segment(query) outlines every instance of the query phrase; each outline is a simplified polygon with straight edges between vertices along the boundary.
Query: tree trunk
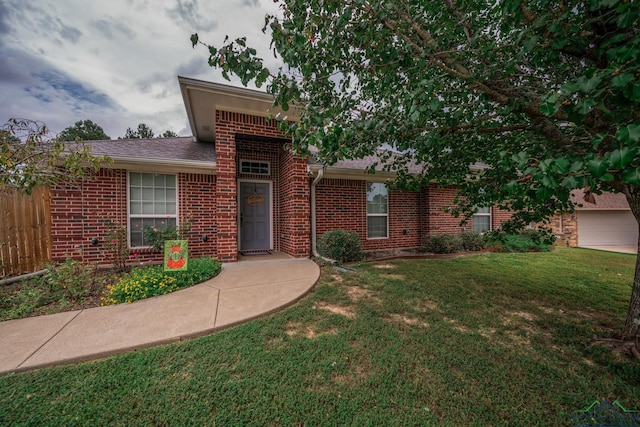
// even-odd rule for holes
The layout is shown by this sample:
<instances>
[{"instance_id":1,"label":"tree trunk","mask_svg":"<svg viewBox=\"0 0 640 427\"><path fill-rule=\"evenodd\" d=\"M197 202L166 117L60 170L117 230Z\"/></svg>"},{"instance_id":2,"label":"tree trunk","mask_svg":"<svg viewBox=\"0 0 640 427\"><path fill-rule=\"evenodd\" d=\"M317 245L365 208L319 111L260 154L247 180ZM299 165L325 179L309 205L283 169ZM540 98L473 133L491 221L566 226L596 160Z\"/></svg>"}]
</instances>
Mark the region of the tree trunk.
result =
<instances>
[{"instance_id":1,"label":"tree trunk","mask_svg":"<svg viewBox=\"0 0 640 427\"><path fill-rule=\"evenodd\" d=\"M640 235L639 235L634 277L632 291L627 315L622 333L623 338L640 336ZM639 231L640 229L640 187L627 185L624 190L628 202L632 212L638 223Z\"/></svg>"}]
</instances>

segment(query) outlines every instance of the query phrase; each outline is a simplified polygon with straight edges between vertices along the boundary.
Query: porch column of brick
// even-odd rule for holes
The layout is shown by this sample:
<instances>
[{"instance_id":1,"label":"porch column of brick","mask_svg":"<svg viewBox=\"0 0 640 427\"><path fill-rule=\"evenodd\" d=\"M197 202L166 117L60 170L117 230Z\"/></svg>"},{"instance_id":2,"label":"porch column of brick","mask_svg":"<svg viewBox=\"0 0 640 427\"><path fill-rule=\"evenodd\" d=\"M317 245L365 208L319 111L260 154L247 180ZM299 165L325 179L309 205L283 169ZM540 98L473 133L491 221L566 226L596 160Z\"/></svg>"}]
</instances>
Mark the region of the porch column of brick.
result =
<instances>
[{"instance_id":1,"label":"porch column of brick","mask_svg":"<svg viewBox=\"0 0 640 427\"><path fill-rule=\"evenodd\" d=\"M282 234L281 245L282 251L294 257L309 257L311 250L310 234L311 230L310 219L310 180L307 170L307 161L292 154L287 143L281 157L281 230Z\"/></svg>"},{"instance_id":2,"label":"porch column of brick","mask_svg":"<svg viewBox=\"0 0 640 427\"><path fill-rule=\"evenodd\" d=\"M217 230L217 258L224 262L230 262L237 261L238 244L237 239L238 234L237 225L237 192L236 169L236 148L235 137L230 130L216 129L216 208Z\"/></svg>"}]
</instances>

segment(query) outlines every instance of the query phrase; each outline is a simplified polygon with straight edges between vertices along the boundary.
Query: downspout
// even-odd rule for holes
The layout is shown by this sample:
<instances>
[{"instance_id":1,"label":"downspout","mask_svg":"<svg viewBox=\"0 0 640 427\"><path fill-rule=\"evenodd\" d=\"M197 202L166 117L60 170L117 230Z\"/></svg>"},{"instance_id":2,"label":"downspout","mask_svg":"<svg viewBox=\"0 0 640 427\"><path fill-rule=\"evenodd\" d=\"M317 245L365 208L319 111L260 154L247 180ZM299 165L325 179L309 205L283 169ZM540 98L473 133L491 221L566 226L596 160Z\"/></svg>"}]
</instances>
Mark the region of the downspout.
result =
<instances>
[{"instance_id":1,"label":"downspout","mask_svg":"<svg viewBox=\"0 0 640 427\"><path fill-rule=\"evenodd\" d=\"M312 252L313 256L321 259L333 265L337 264L337 261L325 257L319 254L317 250L316 233L317 233L316 220L316 187L319 182L323 177L324 169L320 168L317 176L314 180L311 185L311 238Z\"/></svg>"}]
</instances>

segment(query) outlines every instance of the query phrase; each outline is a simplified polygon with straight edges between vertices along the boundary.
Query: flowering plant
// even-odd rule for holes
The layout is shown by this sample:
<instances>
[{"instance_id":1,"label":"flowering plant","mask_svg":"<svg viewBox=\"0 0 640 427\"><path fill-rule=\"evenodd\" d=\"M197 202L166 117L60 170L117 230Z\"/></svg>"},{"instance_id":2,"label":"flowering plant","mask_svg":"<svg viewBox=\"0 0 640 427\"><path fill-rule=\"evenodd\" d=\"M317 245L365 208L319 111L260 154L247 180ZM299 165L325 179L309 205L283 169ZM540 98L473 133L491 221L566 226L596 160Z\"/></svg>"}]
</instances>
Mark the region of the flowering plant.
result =
<instances>
[{"instance_id":1,"label":"flowering plant","mask_svg":"<svg viewBox=\"0 0 640 427\"><path fill-rule=\"evenodd\" d=\"M160 227L147 225L143 226L144 239L147 244L155 250L160 251L164 251L164 242L168 240L187 240L192 227L193 221L191 216L177 226L166 224Z\"/></svg>"},{"instance_id":2,"label":"flowering plant","mask_svg":"<svg viewBox=\"0 0 640 427\"><path fill-rule=\"evenodd\" d=\"M127 229L123 224L117 223L112 220L107 218L102 220L107 228L107 234L104 245L111 259L112 263L119 272L125 272L129 270L127 262L130 258L127 237Z\"/></svg>"}]
</instances>

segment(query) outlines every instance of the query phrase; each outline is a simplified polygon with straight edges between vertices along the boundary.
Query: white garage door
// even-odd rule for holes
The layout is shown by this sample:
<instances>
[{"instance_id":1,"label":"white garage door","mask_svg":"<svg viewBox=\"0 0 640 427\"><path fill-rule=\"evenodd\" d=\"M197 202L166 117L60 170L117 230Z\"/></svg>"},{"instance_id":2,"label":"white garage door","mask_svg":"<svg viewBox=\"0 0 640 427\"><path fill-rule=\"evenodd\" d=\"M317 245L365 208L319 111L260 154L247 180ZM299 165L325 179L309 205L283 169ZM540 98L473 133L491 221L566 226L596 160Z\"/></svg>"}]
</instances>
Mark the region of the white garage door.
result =
<instances>
[{"instance_id":1,"label":"white garage door","mask_svg":"<svg viewBox=\"0 0 640 427\"><path fill-rule=\"evenodd\" d=\"M638 225L633 215L630 211L578 211L578 246L635 245L638 243Z\"/></svg>"}]
</instances>

